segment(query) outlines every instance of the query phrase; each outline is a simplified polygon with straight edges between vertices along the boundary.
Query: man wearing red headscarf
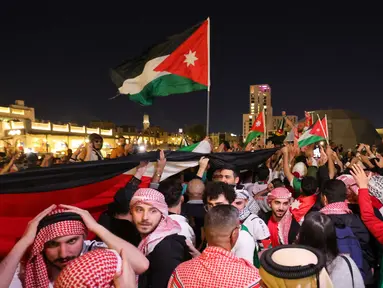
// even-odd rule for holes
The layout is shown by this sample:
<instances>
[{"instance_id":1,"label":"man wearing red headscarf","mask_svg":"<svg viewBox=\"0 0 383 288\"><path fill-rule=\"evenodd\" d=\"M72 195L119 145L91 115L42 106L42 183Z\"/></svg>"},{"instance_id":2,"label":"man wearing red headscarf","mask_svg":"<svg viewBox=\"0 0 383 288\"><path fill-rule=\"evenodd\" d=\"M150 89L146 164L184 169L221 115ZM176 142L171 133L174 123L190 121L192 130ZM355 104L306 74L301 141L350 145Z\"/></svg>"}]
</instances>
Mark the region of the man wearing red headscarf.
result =
<instances>
[{"instance_id":1,"label":"man wearing red headscarf","mask_svg":"<svg viewBox=\"0 0 383 288\"><path fill-rule=\"evenodd\" d=\"M131 261L131 265L136 274L144 273L148 266L148 261L139 250L130 244L114 235L99 224L95 220L88 211L73 206L61 205L59 207L52 205L30 221L24 234L4 260L0 264L0 288L5 287L18 288L22 287L29 288L51 288L60 271L68 265L73 260L89 251L99 248L109 248L119 251L123 250ZM96 234L103 242L90 241L85 240L88 230Z\"/></svg>"},{"instance_id":2,"label":"man wearing red headscarf","mask_svg":"<svg viewBox=\"0 0 383 288\"><path fill-rule=\"evenodd\" d=\"M175 221L168 216L168 207L165 201L164 195L158 191L150 188L141 188L136 191L131 200L130 205L130 211L132 215L132 220L140 234L142 239L138 247L143 254L146 255L150 263L149 269L138 278L138 287L143 288L150 287L165 288L174 269L181 263L191 258L185 237L177 234L181 231L181 226Z\"/></svg>"},{"instance_id":3,"label":"man wearing red headscarf","mask_svg":"<svg viewBox=\"0 0 383 288\"><path fill-rule=\"evenodd\" d=\"M268 203L272 210L264 215L260 215L268 226L270 233L270 237L272 246L275 247L281 245L292 244L296 237L298 233L300 227L299 223L295 220L290 211L291 202L292 196L290 192L287 188L279 187L274 189L267 195L267 199Z\"/></svg>"}]
</instances>

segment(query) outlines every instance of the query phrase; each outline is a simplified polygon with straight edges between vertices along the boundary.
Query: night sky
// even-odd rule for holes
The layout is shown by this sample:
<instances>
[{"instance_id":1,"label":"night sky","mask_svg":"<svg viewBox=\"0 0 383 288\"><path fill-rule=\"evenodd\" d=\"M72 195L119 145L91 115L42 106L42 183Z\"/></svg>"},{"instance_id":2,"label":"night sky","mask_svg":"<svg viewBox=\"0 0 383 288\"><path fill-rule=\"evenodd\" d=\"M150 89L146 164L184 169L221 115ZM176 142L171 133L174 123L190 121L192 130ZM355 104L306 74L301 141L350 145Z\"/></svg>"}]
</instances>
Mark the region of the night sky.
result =
<instances>
[{"instance_id":1,"label":"night sky","mask_svg":"<svg viewBox=\"0 0 383 288\"><path fill-rule=\"evenodd\" d=\"M57 5L58 1L41 4L19 2L0 5L0 106L7 106L17 99L25 100L27 106L35 107L37 119L85 124L92 120L108 120L120 124L129 124L141 127L143 113L149 113L151 125L159 125L168 130L175 131L187 124L206 123L206 91L160 98L150 107L142 107L123 96L113 100L107 100L118 92L109 76L109 70L125 59L139 54L146 48L211 16L211 132L242 133L242 114L249 111L249 84L267 84L271 86L274 114L279 115L282 110L303 117L303 110L341 108L353 110L368 118L378 127L383 127L382 109L383 105L382 81L383 53L382 26L351 22L336 16L337 21L308 21L313 16L322 16L321 12L311 10L301 19L302 11L289 11L282 8L263 8L258 5L234 7L234 2L201 5L198 1L177 1L175 6L172 1L143 1L138 5L135 1L107 2L80 4L80 1L65 5Z\"/></svg>"}]
</instances>

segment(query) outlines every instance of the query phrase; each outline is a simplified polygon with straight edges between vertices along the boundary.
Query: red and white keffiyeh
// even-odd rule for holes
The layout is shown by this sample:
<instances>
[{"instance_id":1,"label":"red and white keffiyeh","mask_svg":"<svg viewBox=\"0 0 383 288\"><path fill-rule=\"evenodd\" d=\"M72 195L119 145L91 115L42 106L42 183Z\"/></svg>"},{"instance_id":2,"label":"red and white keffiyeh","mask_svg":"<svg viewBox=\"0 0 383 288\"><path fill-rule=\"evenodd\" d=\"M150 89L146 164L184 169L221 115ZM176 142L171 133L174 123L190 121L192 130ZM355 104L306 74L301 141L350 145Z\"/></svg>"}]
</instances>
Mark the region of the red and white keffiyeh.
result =
<instances>
[{"instance_id":1,"label":"red and white keffiyeh","mask_svg":"<svg viewBox=\"0 0 383 288\"><path fill-rule=\"evenodd\" d=\"M106 249L96 249L83 255L70 262L60 273L54 284L54 288L61 288L78 287L91 288L95 287L106 288L111 288L115 286L113 281L116 276L120 274L122 267L122 260L118 253L114 250Z\"/></svg>"},{"instance_id":2,"label":"red and white keffiyeh","mask_svg":"<svg viewBox=\"0 0 383 288\"><path fill-rule=\"evenodd\" d=\"M158 243L159 243L166 237L173 234L178 234L181 230L181 226L175 221L168 217L168 207L165 201L164 195L158 191L150 188L139 188L134 194L131 200L130 205L131 210L136 204L143 203L152 206L160 211L162 215L162 218L156 229L144 238L143 238L138 247L139 250L146 256L151 253Z\"/></svg>"},{"instance_id":3,"label":"red and white keffiyeh","mask_svg":"<svg viewBox=\"0 0 383 288\"><path fill-rule=\"evenodd\" d=\"M63 221L57 222L46 226L37 232L34 243L33 242L31 253L26 263L25 272L25 283L24 287L29 288L48 288L50 283L46 264L42 255L45 243L59 237L71 235L86 235L87 230L83 222L75 220L65 220ZM49 213L47 217L52 215L66 212L66 209L58 208Z\"/></svg>"},{"instance_id":4,"label":"red and white keffiyeh","mask_svg":"<svg viewBox=\"0 0 383 288\"><path fill-rule=\"evenodd\" d=\"M358 190L359 188L353 176L348 174L344 174L338 177L337 176L337 180L341 180L345 185L349 192L356 193L354 194L358 195Z\"/></svg>"},{"instance_id":5,"label":"red and white keffiyeh","mask_svg":"<svg viewBox=\"0 0 383 288\"><path fill-rule=\"evenodd\" d=\"M257 288L261 287L259 283L261 279L259 273L258 269L249 262L241 258L236 257L234 254L220 247L209 246L197 257L182 263L173 271L168 283L168 287L175 288L183 288L192 287L211 288L238 287Z\"/></svg>"},{"instance_id":6,"label":"red and white keffiyeh","mask_svg":"<svg viewBox=\"0 0 383 288\"><path fill-rule=\"evenodd\" d=\"M269 219L268 226L270 233L273 248L274 247L283 244L288 244L288 235L290 230L292 219L292 215L289 208L285 214L279 222L276 222L272 216L270 220ZM283 187L279 187L272 190L267 196L268 203L270 203L276 199L287 199L291 201L292 195L288 189Z\"/></svg>"},{"instance_id":7,"label":"red and white keffiyeh","mask_svg":"<svg viewBox=\"0 0 383 288\"><path fill-rule=\"evenodd\" d=\"M267 199L269 203L274 200L277 199L291 199L292 195L290 191L286 188L282 187L279 187L272 190L272 191L267 194Z\"/></svg>"},{"instance_id":8,"label":"red and white keffiyeh","mask_svg":"<svg viewBox=\"0 0 383 288\"><path fill-rule=\"evenodd\" d=\"M377 175L373 175L375 176L372 176L369 182L368 187L370 195L375 197L376 198L382 203L383 203L383 176Z\"/></svg>"},{"instance_id":9,"label":"red and white keffiyeh","mask_svg":"<svg viewBox=\"0 0 383 288\"><path fill-rule=\"evenodd\" d=\"M347 203L345 202L336 202L327 205L319 211L322 213L328 215L336 215L351 214L352 212L348 207Z\"/></svg>"}]
</instances>

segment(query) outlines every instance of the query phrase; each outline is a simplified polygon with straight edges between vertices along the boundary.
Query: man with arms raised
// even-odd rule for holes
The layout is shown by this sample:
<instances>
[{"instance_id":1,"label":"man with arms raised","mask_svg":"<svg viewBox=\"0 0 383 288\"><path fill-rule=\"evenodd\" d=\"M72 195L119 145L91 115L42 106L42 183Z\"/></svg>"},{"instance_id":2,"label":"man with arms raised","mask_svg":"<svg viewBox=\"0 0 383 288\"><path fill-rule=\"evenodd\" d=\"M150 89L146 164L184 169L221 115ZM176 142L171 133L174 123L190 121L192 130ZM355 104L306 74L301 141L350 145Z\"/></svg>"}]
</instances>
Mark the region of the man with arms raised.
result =
<instances>
[{"instance_id":1,"label":"man with arms raised","mask_svg":"<svg viewBox=\"0 0 383 288\"><path fill-rule=\"evenodd\" d=\"M4 260L0 263L0 288L4 287L19 288L23 287L30 288L51 288L60 271L74 259L87 252L97 248L104 248L108 247L117 251L123 250L128 259L131 266L136 274L141 274L148 268L148 262L139 250L127 242L119 238L97 223L89 212L73 206L61 205L59 207L52 205L38 215L30 222L24 234ZM96 234L103 242L90 241L85 240L88 230ZM31 245L30 254L26 252Z\"/></svg>"}]
</instances>

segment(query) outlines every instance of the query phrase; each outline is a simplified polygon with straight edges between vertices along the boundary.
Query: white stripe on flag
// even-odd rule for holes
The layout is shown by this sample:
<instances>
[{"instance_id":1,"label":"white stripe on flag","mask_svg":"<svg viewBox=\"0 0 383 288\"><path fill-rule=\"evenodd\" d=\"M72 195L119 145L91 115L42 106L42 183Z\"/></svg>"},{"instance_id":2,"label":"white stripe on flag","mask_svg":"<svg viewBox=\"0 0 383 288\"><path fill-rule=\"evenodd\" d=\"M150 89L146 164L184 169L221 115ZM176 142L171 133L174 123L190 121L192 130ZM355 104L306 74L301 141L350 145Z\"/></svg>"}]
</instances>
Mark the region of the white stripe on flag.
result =
<instances>
[{"instance_id":1,"label":"white stripe on flag","mask_svg":"<svg viewBox=\"0 0 383 288\"><path fill-rule=\"evenodd\" d=\"M168 178L189 168L195 167L199 165L199 161L187 161L183 162L167 162L162 175L160 181L162 181ZM199 145L191 152L207 154L211 152L211 146L209 142L204 140L199 143ZM156 170L157 162L150 162L143 176L143 177L147 177L152 178ZM134 168L124 173L130 175L134 175L136 171L136 168Z\"/></svg>"}]
</instances>

